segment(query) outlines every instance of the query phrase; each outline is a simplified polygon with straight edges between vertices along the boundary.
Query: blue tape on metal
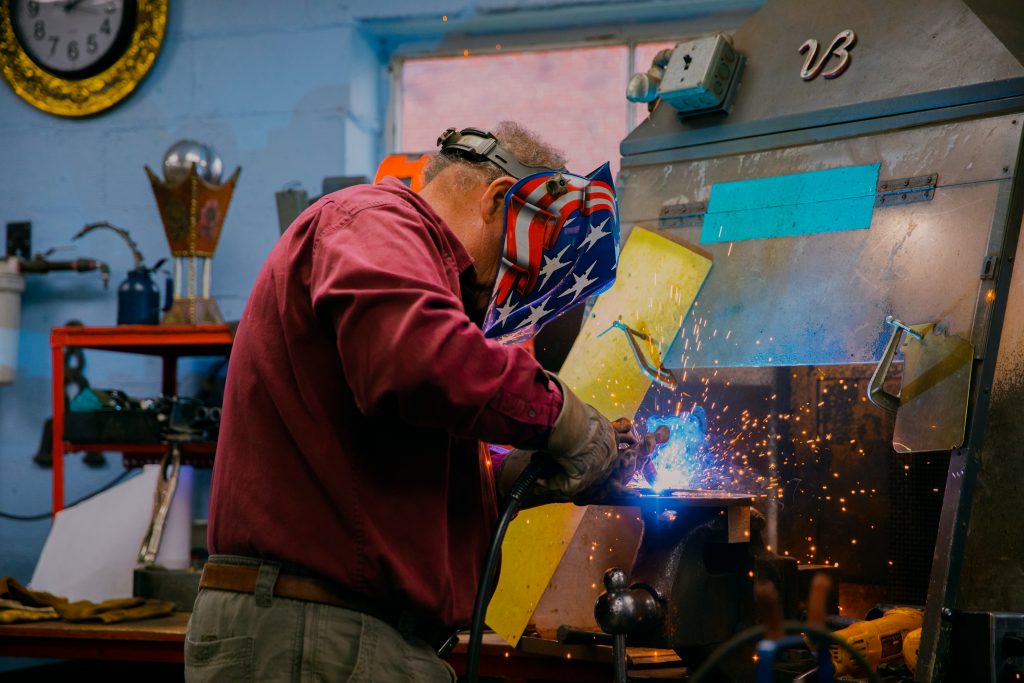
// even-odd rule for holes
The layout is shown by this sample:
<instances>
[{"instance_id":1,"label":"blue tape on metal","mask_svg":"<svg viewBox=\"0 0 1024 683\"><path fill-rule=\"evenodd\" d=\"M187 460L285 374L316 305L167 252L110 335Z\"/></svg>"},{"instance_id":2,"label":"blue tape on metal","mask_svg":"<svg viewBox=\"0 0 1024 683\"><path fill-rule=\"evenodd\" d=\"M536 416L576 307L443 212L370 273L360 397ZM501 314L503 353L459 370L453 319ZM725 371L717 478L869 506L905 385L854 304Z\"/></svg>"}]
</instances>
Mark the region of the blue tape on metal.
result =
<instances>
[{"instance_id":1,"label":"blue tape on metal","mask_svg":"<svg viewBox=\"0 0 1024 683\"><path fill-rule=\"evenodd\" d=\"M710 243L782 237L870 228L880 165L874 164L715 184L712 188L708 209L704 218L700 242Z\"/></svg>"}]
</instances>

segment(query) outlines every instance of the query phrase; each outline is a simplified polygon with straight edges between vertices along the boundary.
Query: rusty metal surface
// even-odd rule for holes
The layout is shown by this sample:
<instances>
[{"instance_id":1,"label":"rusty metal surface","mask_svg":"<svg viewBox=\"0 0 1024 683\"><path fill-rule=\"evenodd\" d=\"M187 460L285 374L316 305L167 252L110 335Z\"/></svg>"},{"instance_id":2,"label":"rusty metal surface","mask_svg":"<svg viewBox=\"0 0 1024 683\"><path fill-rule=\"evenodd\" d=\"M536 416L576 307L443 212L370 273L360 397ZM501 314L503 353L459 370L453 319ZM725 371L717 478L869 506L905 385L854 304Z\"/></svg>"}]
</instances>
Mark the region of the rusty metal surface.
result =
<instances>
[{"instance_id":1,"label":"rusty metal surface","mask_svg":"<svg viewBox=\"0 0 1024 683\"><path fill-rule=\"evenodd\" d=\"M984 330L979 270L992 249L991 236L1005 212L1005 199L1015 167L1021 128L1019 116L1010 115L892 132L855 139L669 165L646 166L623 171L620 178L623 225L655 225L663 205L708 201L714 183L880 162L880 179L912 177L924 171L937 172L940 182L931 201L875 209L871 229L699 246L713 255L714 265L693 309L663 361L668 368L863 363L876 361L886 338L884 319L890 313L915 321L937 321L951 334L972 340ZM698 243L700 228L659 229L659 233L681 242Z\"/></svg>"}]
</instances>

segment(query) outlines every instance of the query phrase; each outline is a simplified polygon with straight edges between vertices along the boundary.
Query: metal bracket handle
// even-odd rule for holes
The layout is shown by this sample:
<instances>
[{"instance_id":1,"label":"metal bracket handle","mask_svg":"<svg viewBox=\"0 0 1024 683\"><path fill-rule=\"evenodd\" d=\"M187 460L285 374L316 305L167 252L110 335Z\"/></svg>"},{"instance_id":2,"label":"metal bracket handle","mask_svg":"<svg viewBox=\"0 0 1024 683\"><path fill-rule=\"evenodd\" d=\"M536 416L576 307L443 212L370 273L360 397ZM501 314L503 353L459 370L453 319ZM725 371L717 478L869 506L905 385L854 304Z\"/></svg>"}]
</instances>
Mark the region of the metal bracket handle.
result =
<instances>
[{"instance_id":1,"label":"metal bracket handle","mask_svg":"<svg viewBox=\"0 0 1024 683\"><path fill-rule=\"evenodd\" d=\"M671 390L678 389L678 384L674 375L660 364L656 365L649 361L637 340L653 344L649 335L633 329L620 321L616 321L607 329L597 336L601 337L612 329L619 329L625 332L630 348L639 367L643 374L656 384Z\"/></svg>"},{"instance_id":2,"label":"metal bracket handle","mask_svg":"<svg viewBox=\"0 0 1024 683\"><path fill-rule=\"evenodd\" d=\"M177 487L181 463L181 450L178 442L172 442L164 456L161 462L154 498L153 512L150 524L138 554L138 562L146 564L151 564L155 562L160 546L162 535L175 491Z\"/></svg>"},{"instance_id":3,"label":"metal bracket handle","mask_svg":"<svg viewBox=\"0 0 1024 683\"><path fill-rule=\"evenodd\" d=\"M923 341L923 335L889 314L884 321L895 328L894 329L881 358L871 378L868 389L868 399L877 406L895 414L901 405L901 398L884 390L883 385L904 332L910 335L919 341Z\"/></svg>"}]
</instances>

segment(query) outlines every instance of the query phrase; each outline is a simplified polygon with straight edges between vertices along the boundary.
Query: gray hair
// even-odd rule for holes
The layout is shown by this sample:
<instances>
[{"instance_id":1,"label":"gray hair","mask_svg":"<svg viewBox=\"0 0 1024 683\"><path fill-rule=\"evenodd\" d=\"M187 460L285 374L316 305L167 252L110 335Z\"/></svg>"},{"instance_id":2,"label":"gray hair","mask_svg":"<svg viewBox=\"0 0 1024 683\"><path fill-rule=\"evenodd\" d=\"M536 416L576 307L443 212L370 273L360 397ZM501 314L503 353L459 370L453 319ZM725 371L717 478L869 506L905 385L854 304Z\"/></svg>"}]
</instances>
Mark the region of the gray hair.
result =
<instances>
[{"instance_id":1,"label":"gray hair","mask_svg":"<svg viewBox=\"0 0 1024 683\"><path fill-rule=\"evenodd\" d=\"M510 152L521 162L528 165L557 169L565 167L565 160L563 152L544 141L533 131L515 122L509 121L502 121L490 131L504 148ZM457 155L434 153L423 172L424 185L429 183L444 170L454 166L463 170L462 179L467 186L475 182L489 184L500 177L508 175L505 171L490 161L472 161Z\"/></svg>"}]
</instances>

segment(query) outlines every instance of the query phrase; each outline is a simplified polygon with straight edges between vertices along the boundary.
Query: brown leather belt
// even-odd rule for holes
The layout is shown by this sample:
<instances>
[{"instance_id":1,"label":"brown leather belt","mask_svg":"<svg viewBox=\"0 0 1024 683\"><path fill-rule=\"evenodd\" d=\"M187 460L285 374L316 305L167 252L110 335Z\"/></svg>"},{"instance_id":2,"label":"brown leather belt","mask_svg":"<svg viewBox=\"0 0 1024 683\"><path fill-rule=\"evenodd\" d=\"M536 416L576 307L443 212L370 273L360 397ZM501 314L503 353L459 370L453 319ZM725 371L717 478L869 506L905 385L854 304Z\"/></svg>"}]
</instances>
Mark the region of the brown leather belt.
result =
<instances>
[{"instance_id":1,"label":"brown leather belt","mask_svg":"<svg viewBox=\"0 0 1024 683\"><path fill-rule=\"evenodd\" d=\"M273 596L284 598L330 605L370 615L387 623L404 635L414 635L431 645L443 657L458 641L455 633L439 624L409 618L409 613L403 610L383 608L367 599L352 594L329 582L312 577L281 572L277 576L273 590ZM204 567L200 582L200 588L252 594L256 592L259 569L258 565L226 564L210 561Z\"/></svg>"},{"instance_id":2,"label":"brown leather belt","mask_svg":"<svg viewBox=\"0 0 1024 683\"><path fill-rule=\"evenodd\" d=\"M273 596L330 605L370 614L386 621L382 609L378 615L376 608L367 601L348 595L344 595L340 589L316 578L284 573L279 573L273 588ZM211 563L205 564L199 586L205 588L255 594L259 570L258 566Z\"/></svg>"}]
</instances>

